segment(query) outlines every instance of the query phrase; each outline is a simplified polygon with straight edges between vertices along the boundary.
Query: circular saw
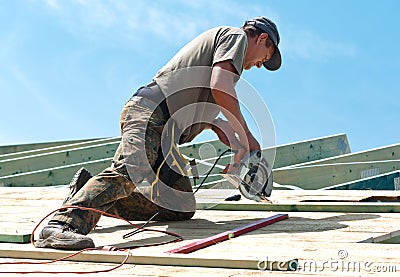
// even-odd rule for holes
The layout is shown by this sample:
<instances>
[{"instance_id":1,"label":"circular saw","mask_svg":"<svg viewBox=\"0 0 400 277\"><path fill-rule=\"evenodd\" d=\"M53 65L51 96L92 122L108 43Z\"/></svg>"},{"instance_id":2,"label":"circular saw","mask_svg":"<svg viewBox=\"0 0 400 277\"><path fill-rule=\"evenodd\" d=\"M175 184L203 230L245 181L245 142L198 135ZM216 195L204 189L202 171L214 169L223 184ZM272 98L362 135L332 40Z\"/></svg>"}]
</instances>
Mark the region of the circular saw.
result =
<instances>
[{"instance_id":1,"label":"circular saw","mask_svg":"<svg viewBox=\"0 0 400 277\"><path fill-rule=\"evenodd\" d=\"M260 202L270 201L266 198L271 195L273 185L273 181L272 170L268 163L262 156L261 151L253 151L244 157L240 163L238 171L234 174L222 174L224 178L237 187L243 196L249 199Z\"/></svg>"}]
</instances>

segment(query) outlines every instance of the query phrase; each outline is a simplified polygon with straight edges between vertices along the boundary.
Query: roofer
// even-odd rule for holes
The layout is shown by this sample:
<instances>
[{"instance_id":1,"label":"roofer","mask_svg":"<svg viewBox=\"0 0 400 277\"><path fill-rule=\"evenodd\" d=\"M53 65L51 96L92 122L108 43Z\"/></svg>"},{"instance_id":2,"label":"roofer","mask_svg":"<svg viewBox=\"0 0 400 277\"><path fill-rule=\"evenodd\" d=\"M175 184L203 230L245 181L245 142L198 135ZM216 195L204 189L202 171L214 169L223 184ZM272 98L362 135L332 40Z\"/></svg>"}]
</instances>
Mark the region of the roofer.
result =
<instances>
[{"instance_id":1,"label":"roofer","mask_svg":"<svg viewBox=\"0 0 400 277\"><path fill-rule=\"evenodd\" d=\"M179 51L155 76L150 84L138 89L125 105L121 113L120 124L122 138L111 165L95 177L83 168L76 173L70 184L71 189L62 206L76 206L96 209L131 220L147 220L156 215L155 220L186 220L193 217L196 207L192 187L185 168L185 163L175 146L189 141L205 129L212 129L223 143L236 151L233 165L226 170L232 172L245 154L261 147L249 129L241 112L235 90L235 86L243 70L247 70L254 66L276 71L281 65L281 56L278 46L280 39L276 25L270 20L264 17L257 17L245 22L241 28L231 27L217 27L202 33ZM94 247L94 242L87 234L93 229L102 215L94 211L75 208L66 208L58 211L40 233L35 246L74 250ZM217 118L220 111L226 119Z\"/></svg>"}]
</instances>

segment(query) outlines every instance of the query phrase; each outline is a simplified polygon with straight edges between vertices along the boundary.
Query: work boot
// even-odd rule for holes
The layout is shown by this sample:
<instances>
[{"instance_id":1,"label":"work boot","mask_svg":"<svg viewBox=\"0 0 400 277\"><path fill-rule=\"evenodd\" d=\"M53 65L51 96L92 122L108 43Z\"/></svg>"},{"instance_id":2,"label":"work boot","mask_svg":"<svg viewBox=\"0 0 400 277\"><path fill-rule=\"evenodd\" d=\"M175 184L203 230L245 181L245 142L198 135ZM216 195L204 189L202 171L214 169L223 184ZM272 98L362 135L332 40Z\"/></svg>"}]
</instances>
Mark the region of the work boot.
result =
<instances>
[{"instance_id":1,"label":"work boot","mask_svg":"<svg viewBox=\"0 0 400 277\"><path fill-rule=\"evenodd\" d=\"M76 172L71 181L69 185L70 191L66 198L64 199L63 204L63 205L69 201L86 183L92 176L89 171L82 167Z\"/></svg>"},{"instance_id":2,"label":"work boot","mask_svg":"<svg viewBox=\"0 0 400 277\"><path fill-rule=\"evenodd\" d=\"M39 248L51 248L67 250L81 250L87 248L94 248L95 245L92 239L86 236L79 233L79 231L68 224L60 222L54 221L50 221L48 225L43 228L39 235L39 239L35 242L35 246Z\"/></svg>"}]
</instances>

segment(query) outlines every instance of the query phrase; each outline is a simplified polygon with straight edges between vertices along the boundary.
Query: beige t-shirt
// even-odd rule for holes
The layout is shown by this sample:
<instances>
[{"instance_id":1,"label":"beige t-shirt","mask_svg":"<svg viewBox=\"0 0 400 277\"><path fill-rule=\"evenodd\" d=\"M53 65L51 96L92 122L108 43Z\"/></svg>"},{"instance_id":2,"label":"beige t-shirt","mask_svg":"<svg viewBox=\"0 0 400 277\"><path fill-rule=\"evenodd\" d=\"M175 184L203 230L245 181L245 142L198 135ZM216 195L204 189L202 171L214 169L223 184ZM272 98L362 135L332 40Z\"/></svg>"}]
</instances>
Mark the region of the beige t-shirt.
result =
<instances>
[{"instance_id":1,"label":"beige t-shirt","mask_svg":"<svg viewBox=\"0 0 400 277\"><path fill-rule=\"evenodd\" d=\"M155 76L154 80L158 85L163 93L167 98L167 103L171 116L177 124L179 129L183 131L180 141L182 143L190 141L205 128L205 123L210 123L216 118L221 110L216 106L212 96L210 86L210 81L212 66L216 63L229 60L236 69L239 75L242 73L245 54L247 47L247 37L245 33L242 29L233 27L217 27L203 33L183 47Z\"/></svg>"}]
</instances>

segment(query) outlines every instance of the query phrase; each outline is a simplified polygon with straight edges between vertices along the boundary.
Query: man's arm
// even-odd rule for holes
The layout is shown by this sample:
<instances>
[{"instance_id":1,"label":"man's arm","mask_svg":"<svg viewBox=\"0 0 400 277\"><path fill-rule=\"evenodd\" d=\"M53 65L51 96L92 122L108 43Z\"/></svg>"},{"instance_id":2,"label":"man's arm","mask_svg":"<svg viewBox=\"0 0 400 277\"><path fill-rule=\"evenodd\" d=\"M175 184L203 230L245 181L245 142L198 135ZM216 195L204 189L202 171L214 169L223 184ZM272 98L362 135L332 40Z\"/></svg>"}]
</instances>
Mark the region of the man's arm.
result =
<instances>
[{"instance_id":1,"label":"man's arm","mask_svg":"<svg viewBox=\"0 0 400 277\"><path fill-rule=\"evenodd\" d=\"M235 155L235 163L238 159L240 161L243 156L250 151L259 150L261 147L250 131L244 118L241 112L239 103L234 86L235 86L235 78L239 78L237 72L234 66L228 61L224 61L214 65L212 72L210 84L213 97L217 105L219 105L222 113L226 118L234 131L238 135L240 144L244 149L246 151L240 151L239 154Z\"/></svg>"},{"instance_id":2,"label":"man's arm","mask_svg":"<svg viewBox=\"0 0 400 277\"><path fill-rule=\"evenodd\" d=\"M232 168L230 163L226 167L223 171L223 173L235 173L238 168L236 167L240 162L242 158L247 152L245 148L244 148L236 137L235 133L228 121L223 120L220 118L218 118L213 121L211 125L211 129L216 133L220 141L232 149L235 154L234 157L234 164Z\"/></svg>"}]
</instances>

